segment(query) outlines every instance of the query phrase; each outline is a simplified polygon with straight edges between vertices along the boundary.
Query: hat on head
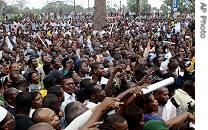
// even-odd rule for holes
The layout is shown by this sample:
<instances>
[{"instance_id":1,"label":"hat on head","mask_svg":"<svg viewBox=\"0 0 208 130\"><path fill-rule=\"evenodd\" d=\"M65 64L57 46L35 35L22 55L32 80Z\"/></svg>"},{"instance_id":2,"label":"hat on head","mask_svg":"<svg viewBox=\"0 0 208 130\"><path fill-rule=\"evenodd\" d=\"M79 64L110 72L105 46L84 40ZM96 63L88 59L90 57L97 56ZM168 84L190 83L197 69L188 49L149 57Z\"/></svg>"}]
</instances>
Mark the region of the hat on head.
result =
<instances>
[{"instance_id":1,"label":"hat on head","mask_svg":"<svg viewBox=\"0 0 208 130\"><path fill-rule=\"evenodd\" d=\"M144 130L169 130L169 129L166 125L164 121L156 120L150 120L152 121L147 121L149 122L145 123L144 128Z\"/></svg>"},{"instance_id":2,"label":"hat on head","mask_svg":"<svg viewBox=\"0 0 208 130\"><path fill-rule=\"evenodd\" d=\"M8 113L6 109L0 106L0 122L2 122L5 118L7 114Z\"/></svg>"}]
</instances>

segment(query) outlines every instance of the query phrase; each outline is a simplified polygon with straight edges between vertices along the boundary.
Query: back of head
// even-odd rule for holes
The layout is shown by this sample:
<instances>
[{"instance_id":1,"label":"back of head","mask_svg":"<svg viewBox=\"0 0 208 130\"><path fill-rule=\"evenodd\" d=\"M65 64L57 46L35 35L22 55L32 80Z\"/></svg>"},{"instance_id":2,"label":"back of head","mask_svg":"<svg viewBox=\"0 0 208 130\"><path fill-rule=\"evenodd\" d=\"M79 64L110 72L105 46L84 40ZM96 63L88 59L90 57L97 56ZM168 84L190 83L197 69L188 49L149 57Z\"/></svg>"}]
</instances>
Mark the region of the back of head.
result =
<instances>
[{"instance_id":1,"label":"back of head","mask_svg":"<svg viewBox=\"0 0 208 130\"><path fill-rule=\"evenodd\" d=\"M59 98L55 95L53 94L49 94L47 95L43 98L43 102L41 103L43 103L43 107L52 109L53 110L56 112L59 112L60 108L60 104L61 106Z\"/></svg>"},{"instance_id":2,"label":"back of head","mask_svg":"<svg viewBox=\"0 0 208 130\"><path fill-rule=\"evenodd\" d=\"M76 102L78 101L67 104L67 106L65 108L65 119L67 123L68 124L69 124L76 118L80 115L84 113L86 110L82 108L81 108L79 104L80 104L80 102Z\"/></svg>"},{"instance_id":3,"label":"back of head","mask_svg":"<svg viewBox=\"0 0 208 130\"><path fill-rule=\"evenodd\" d=\"M88 87L92 86L93 82L92 79L88 78L86 79L82 79L80 83L80 89L84 89Z\"/></svg>"},{"instance_id":4,"label":"back of head","mask_svg":"<svg viewBox=\"0 0 208 130\"><path fill-rule=\"evenodd\" d=\"M49 88L56 85L55 78L53 76L49 75L45 76L45 78L43 80L43 84L46 90L47 89L48 91Z\"/></svg>"},{"instance_id":5,"label":"back of head","mask_svg":"<svg viewBox=\"0 0 208 130\"><path fill-rule=\"evenodd\" d=\"M29 82L26 80L18 80L16 83L16 87L17 89L22 91L23 92L28 92L29 91L28 86L29 86Z\"/></svg>"},{"instance_id":6,"label":"back of head","mask_svg":"<svg viewBox=\"0 0 208 130\"><path fill-rule=\"evenodd\" d=\"M46 75L48 75L53 69L52 65L49 63L47 63L43 65L43 70Z\"/></svg>"},{"instance_id":7,"label":"back of head","mask_svg":"<svg viewBox=\"0 0 208 130\"><path fill-rule=\"evenodd\" d=\"M62 75L61 72L55 69L51 71L50 71L48 75L50 75L54 77L56 81L59 81Z\"/></svg>"},{"instance_id":8,"label":"back of head","mask_svg":"<svg viewBox=\"0 0 208 130\"><path fill-rule=\"evenodd\" d=\"M194 83L195 82L191 80L188 80L184 81L184 82L182 86L182 89L186 90L192 88L192 87Z\"/></svg>"},{"instance_id":9,"label":"back of head","mask_svg":"<svg viewBox=\"0 0 208 130\"><path fill-rule=\"evenodd\" d=\"M128 126L130 130L138 127L139 124L143 117L143 113L144 114L142 109L140 107L136 106L131 106L127 108L124 113L124 116L128 123Z\"/></svg>"},{"instance_id":10,"label":"back of head","mask_svg":"<svg viewBox=\"0 0 208 130\"><path fill-rule=\"evenodd\" d=\"M53 130L53 128L50 124L46 123L39 123L34 125L33 125L27 130Z\"/></svg>"},{"instance_id":11,"label":"back of head","mask_svg":"<svg viewBox=\"0 0 208 130\"><path fill-rule=\"evenodd\" d=\"M30 109L32 106L32 97L30 93L28 92L24 93L19 93L16 97L16 104L17 110L18 108L22 110L23 110L29 114Z\"/></svg>"},{"instance_id":12,"label":"back of head","mask_svg":"<svg viewBox=\"0 0 208 130\"><path fill-rule=\"evenodd\" d=\"M61 98L63 94L61 90L61 86L57 85L55 86L53 86L48 89L47 94L53 94L57 96L59 98Z\"/></svg>"},{"instance_id":13,"label":"back of head","mask_svg":"<svg viewBox=\"0 0 208 130\"><path fill-rule=\"evenodd\" d=\"M33 101L37 96L39 93L41 96L40 92L35 91L33 92L29 92L32 98Z\"/></svg>"},{"instance_id":14,"label":"back of head","mask_svg":"<svg viewBox=\"0 0 208 130\"><path fill-rule=\"evenodd\" d=\"M195 82L192 80L186 80L182 86L182 89L188 93L192 98L195 98Z\"/></svg>"},{"instance_id":15,"label":"back of head","mask_svg":"<svg viewBox=\"0 0 208 130\"><path fill-rule=\"evenodd\" d=\"M29 66L32 65L32 61L36 58L32 57L27 61L29 62L27 62Z\"/></svg>"},{"instance_id":16,"label":"back of head","mask_svg":"<svg viewBox=\"0 0 208 130\"><path fill-rule=\"evenodd\" d=\"M107 124L111 125L117 130L121 129L121 127L129 128L128 127L127 122L125 118L124 119L121 115L115 114L111 114L113 115L109 115L105 120L104 123Z\"/></svg>"}]
</instances>

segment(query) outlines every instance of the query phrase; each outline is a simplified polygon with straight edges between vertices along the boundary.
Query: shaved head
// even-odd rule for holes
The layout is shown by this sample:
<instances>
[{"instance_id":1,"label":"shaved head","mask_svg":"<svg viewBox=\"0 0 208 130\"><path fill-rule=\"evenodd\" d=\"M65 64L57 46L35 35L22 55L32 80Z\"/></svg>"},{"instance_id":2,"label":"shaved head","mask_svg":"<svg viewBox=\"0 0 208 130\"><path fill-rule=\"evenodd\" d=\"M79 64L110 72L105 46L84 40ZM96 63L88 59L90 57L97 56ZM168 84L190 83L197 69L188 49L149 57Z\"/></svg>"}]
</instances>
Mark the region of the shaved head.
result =
<instances>
[{"instance_id":1,"label":"shaved head","mask_svg":"<svg viewBox=\"0 0 208 130\"><path fill-rule=\"evenodd\" d=\"M36 123L43 122L47 122L49 119L48 118L51 113L53 113L53 111L51 109L47 108L38 108L40 109L36 109L32 116L33 121Z\"/></svg>"},{"instance_id":2,"label":"shaved head","mask_svg":"<svg viewBox=\"0 0 208 130\"><path fill-rule=\"evenodd\" d=\"M58 129L60 126L60 122L59 118L54 111L48 108L38 108L40 109L36 109L32 116L32 119L34 123L38 123L43 122L48 123L54 127L52 128Z\"/></svg>"},{"instance_id":3,"label":"shaved head","mask_svg":"<svg viewBox=\"0 0 208 130\"><path fill-rule=\"evenodd\" d=\"M6 100L8 104L14 106L15 104L15 99L17 95L19 92L16 88L10 87L12 88L9 88L5 90L3 95L5 100Z\"/></svg>"},{"instance_id":4,"label":"shaved head","mask_svg":"<svg viewBox=\"0 0 208 130\"><path fill-rule=\"evenodd\" d=\"M27 130L53 130L53 128L50 124L46 123L39 123L34 125L33 125Z\"/></svg>"},{"instance_id":5,"label":"shaved head","mask_svg":"<svg viewBox=\"0 0 208 130\"><path fill-rule=\"evenodd\" d=\"M9 95L13 93L13 92L17 92L19 91L15 88L11 87L12 88L9 88L4 91L4 95Z\"/></svg>"}]
</instances>

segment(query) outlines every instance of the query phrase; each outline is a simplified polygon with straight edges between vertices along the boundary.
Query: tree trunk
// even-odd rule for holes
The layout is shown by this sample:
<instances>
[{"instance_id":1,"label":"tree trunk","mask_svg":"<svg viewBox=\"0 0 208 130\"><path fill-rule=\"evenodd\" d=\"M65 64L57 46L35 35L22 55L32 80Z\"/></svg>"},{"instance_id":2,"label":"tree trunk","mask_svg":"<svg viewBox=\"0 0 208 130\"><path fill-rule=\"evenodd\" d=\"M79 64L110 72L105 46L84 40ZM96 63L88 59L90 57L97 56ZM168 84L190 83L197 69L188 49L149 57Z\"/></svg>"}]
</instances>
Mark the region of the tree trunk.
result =
<instances>
[{"instance_id":1,"label":"tree trunk","mask_svg":"<svg viewBox=\"0 0 208 130\"><path fill-rule=\"evenodd\" d=\"M140 12L140 0L136 0L136 15L139 16Z\"/></svg>"},{"instance_id":2,"label":"tree trunk","mask_svg":"<svg viewBox=\"0 0 208 130\"><path fill-rule=\"evenodd\" d=\"M106 20L107 22L106 17L106 0L95 0L95 4L94 15L94 22L93 20L94 25L94 29L98 31L101 31L106 24Z\"/></svg>"}]
</instances>

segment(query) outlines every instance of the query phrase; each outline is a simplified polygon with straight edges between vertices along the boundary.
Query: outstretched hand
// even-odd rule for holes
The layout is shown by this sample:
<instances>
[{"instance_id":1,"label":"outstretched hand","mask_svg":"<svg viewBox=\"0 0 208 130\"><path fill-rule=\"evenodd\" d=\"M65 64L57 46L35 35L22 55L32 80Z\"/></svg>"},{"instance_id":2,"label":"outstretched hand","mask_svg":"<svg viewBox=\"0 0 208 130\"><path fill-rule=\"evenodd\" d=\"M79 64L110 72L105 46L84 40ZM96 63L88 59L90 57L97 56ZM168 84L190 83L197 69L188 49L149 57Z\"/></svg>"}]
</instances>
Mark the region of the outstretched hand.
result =
<instances>
[{"instance_id":1,"label":"outstretched hand","mask_svg":"<svg viewBox=\"0 0 208 130\"><path fill-rule=\"evenodd\" d=\"M120 105L123 105L125 103L121 102L120 103L120 99L110 97L106 97L101 104L101 105L105 110L118 109Z\"/></svg>"}]
</instances>

